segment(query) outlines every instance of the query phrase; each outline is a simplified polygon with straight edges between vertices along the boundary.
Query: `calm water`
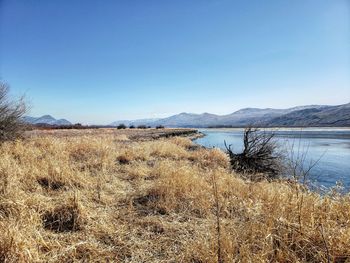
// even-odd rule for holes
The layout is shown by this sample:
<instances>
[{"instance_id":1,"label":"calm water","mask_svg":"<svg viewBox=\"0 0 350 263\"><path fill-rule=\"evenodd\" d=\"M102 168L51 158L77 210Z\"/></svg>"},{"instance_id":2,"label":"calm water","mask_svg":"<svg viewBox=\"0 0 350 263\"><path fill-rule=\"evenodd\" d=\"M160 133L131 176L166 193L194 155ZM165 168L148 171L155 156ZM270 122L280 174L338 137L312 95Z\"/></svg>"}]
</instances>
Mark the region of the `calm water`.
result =
<instances>
[{"instance_id":1,"label":"calm water","mask_svg":"<svg viewBox=\"0 0 350 263\"><path fill-rule=\"evenodd\" d=\"M311 162L319 160L317 164L311 171L310 176L310 180L318 186L331 187L335 185L337 181L341 181L346 189L350 190L350 129L317 129L309 128L307 129L282 129L275 131L277 139L281 149L290 149L293 144L296 153L297 149L301 152L306 153L306 166ZM224 141L228 144L231 144L234 152L241 152L243 145L243 129L201 129L199 130L207 136L196 140L197 143L206 147L218 147L225 150Z\"/></svg>"}]
</instances>

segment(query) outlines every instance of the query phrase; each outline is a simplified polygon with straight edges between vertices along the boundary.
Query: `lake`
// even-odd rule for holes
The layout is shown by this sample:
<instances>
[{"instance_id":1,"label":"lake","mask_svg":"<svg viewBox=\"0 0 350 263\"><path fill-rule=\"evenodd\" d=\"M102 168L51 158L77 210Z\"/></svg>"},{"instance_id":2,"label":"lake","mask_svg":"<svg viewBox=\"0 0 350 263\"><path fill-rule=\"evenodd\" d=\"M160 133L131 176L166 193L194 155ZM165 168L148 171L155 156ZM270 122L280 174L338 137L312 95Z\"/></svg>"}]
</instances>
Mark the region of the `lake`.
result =
<instances>
[{"instance_id":1,"label":"lake","mask_svg":"<svg viewBox=\"0 0 350 263\"><path fill-rule=\"evenodd\" d=\"M329 188L336 185L337 181L342 182L346 190L350 190L350 129L336 128L292 128L290 129L283 128L275 130L276 138L281 149L285 149L290 152L290 149L294 143L294 153L299 149L300 154L305 153L306 157L305 166L313 162L318 161L316 165L310 172L310 179L314 186ZM243 147L243 129L198 129L206 136L196 140L195 142L206 147L218 147L225 150L224 141L231 145L234 152L241 152Z\"/></svg>"}]
</instances>

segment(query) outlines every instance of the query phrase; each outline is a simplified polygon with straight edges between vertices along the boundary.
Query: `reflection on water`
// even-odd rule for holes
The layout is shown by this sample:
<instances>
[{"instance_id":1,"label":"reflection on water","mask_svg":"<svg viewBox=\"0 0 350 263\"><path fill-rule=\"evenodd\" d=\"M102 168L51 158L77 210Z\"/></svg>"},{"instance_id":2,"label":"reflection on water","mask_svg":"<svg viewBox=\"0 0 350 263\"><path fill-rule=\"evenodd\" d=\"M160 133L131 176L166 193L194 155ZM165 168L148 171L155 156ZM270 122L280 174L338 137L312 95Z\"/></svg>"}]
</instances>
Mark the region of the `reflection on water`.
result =
<instances>
[{"instance_id":1,"label":"reflection on water","mask_svg":"<svg viewBox=\"0 0 350 263\"><path fill-rule=\"evenodd\" d=\"M277 139L281 148L288 150L294 143L294 149L298 149L302 152L307 152L307 157L306 164L320 159L316 166L311 170L310 179L323 186L327 187L331 187L335 185L337 181L342 181L346 189L350 189L350 129L329 129L281 129L275 131ZM208 147L218 147L225 150L224 141L232 146L233 152L238 152L242 151L243 145L243 129L201 129L199 130L207 136L197 139L195 143Z\"/></svg>"}]
</instances>

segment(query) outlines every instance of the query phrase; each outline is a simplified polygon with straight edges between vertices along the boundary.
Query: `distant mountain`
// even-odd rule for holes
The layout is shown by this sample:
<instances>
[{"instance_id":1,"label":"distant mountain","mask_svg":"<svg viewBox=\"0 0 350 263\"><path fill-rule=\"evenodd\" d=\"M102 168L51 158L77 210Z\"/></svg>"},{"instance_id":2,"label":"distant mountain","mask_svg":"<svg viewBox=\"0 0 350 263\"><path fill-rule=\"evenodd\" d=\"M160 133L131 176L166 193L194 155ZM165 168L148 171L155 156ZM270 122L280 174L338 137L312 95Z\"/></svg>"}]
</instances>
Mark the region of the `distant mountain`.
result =
<instances>
[{"instance_id":1,"label":"distant mountain","mask_svg":"<svg viewBox=\"0 0 350 263\"><path fill-rule=\"evenodd\" d=\"M57 125L71 125L72 123L65 119L56 119L50 115L43 115L45 116L38 117L24 116L23 119L26 122L32 124L40 124Z\"/></svg>"},{"instance_id":2,"label":"distant mountain","mask_svg":"<svg viewBox=\"0 0 350 263\"><path fill-rule=\"evenodd\" d=\"M294 111L284 115L271 119L267 124L275 126L340 126L338 127L346 126L350 126L350 103L342 105L336 106L330 106L319 108L311 108Z\"/></svg>"},{"instance_id":3,"label":"distant mountain","mask_svg":"<svg viewBox=\"0 0 350 263\"><path fill-rule=\"evenodd\" d=\"M168 118L161 119L155 122L153 125L162 125L168 127L206 127L211 124L219 122L220 116L213 114L206 113L200 114L184 113L180 113L180 114L168 117Z\"/></svg>"},{"instance_id":4,"label":"distant mountain","mask_svg":"<svg viewBox=\"0 0 350 263\"><path fill-rule=\"evenodd\" d=\"M239 110L233 113L228 115L222 116L223 117L217 125L227 126L239 126L256 125L267 126L272 125L271 120L299 110L316 109L322 109L328 107L324 105L308 105L304 106L300 106L291 108L283 109L277 109L267 108L263 109L255 108L247 108Z\"/></svg>"},{"instance_id":5,"label":"distant mountain","mask_svg":"<svg viewBox=\"0 0 350 263\"><path fill-rule=\"evenodd\" d=\"M284 126L288 127L305 126L350 126L350 103L348 104L335 106L319 105L313 105L301 106L285 109L277 109L267 108L263 109L255 108L245 108L227 115L218 115L207 113L200 114L186 113L185 112L165 118L159 119L148 119L129 121L118 121L113 123L112 125L117 125L121 123L137 126L142 124L154 127L158 125L162 125L168 127L195 127L199 128L204 127L240 127L249 125L253 125L265 127L272 126Z\"/></svg>"}]
</instances>

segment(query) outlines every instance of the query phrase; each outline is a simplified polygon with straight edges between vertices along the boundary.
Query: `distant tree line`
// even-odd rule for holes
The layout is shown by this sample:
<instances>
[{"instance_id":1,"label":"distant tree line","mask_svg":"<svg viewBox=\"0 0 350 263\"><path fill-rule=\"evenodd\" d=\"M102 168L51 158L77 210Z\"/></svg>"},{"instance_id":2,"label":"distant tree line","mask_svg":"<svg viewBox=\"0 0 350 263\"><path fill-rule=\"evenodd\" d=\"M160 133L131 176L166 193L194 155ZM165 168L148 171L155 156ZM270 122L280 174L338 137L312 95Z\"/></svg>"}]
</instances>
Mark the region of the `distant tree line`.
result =
<instances>
[{"instance_id":1,"label":"distant tree line","mask_svg":"<svg viewBox=\"0 0 350 263\"><path fill-rule=\"evenodd\" d=\"M55 125L43 123L39 123L37 124L28 124L27 127L29 129L41 129L45 130L58 129L90 129L109 128L115 128L115 126L107 125L83 125L79 123L68 125Z\"/></svg>"},{"instance_id":2,"label":"distant tree line","mask_svg":"<svg viewBox=\"0 0 350 263\"><path fill-rule=\"evenodd\" d=\"M128 127L124 124L122 123L118 125L117 128L118 129L127 129L125 128L134 129L136 128L141 129L147 129L152 128L151 126L143 125L139 125L137 126L131 125ZM164 129L165 127L161 125L159 125L154 128L158 129Z\"/></svg>"},{"instance_id":3,"label":"distant tree line","mask_svg":"<svg viewBox=\"0 0 350 263\"><path fill-rule=\"evenodd\" d=\"M26 125L27 129L44 129L48 130L53 129L93 129L106 128L127 129L127 128L132 129L136 129L134 128L141 129L147 129L152 128L151 126L141 125L136 126L136 128L133 124L128 127L124 124L119 124L118 126L110 125L83 125L79 123L75 124L67 125L55 125L43 123L40 123L36 124L28 124ZM163 126L156 126L156 129L162 129L165 127Z\"/></svg>"}]
</instances>

